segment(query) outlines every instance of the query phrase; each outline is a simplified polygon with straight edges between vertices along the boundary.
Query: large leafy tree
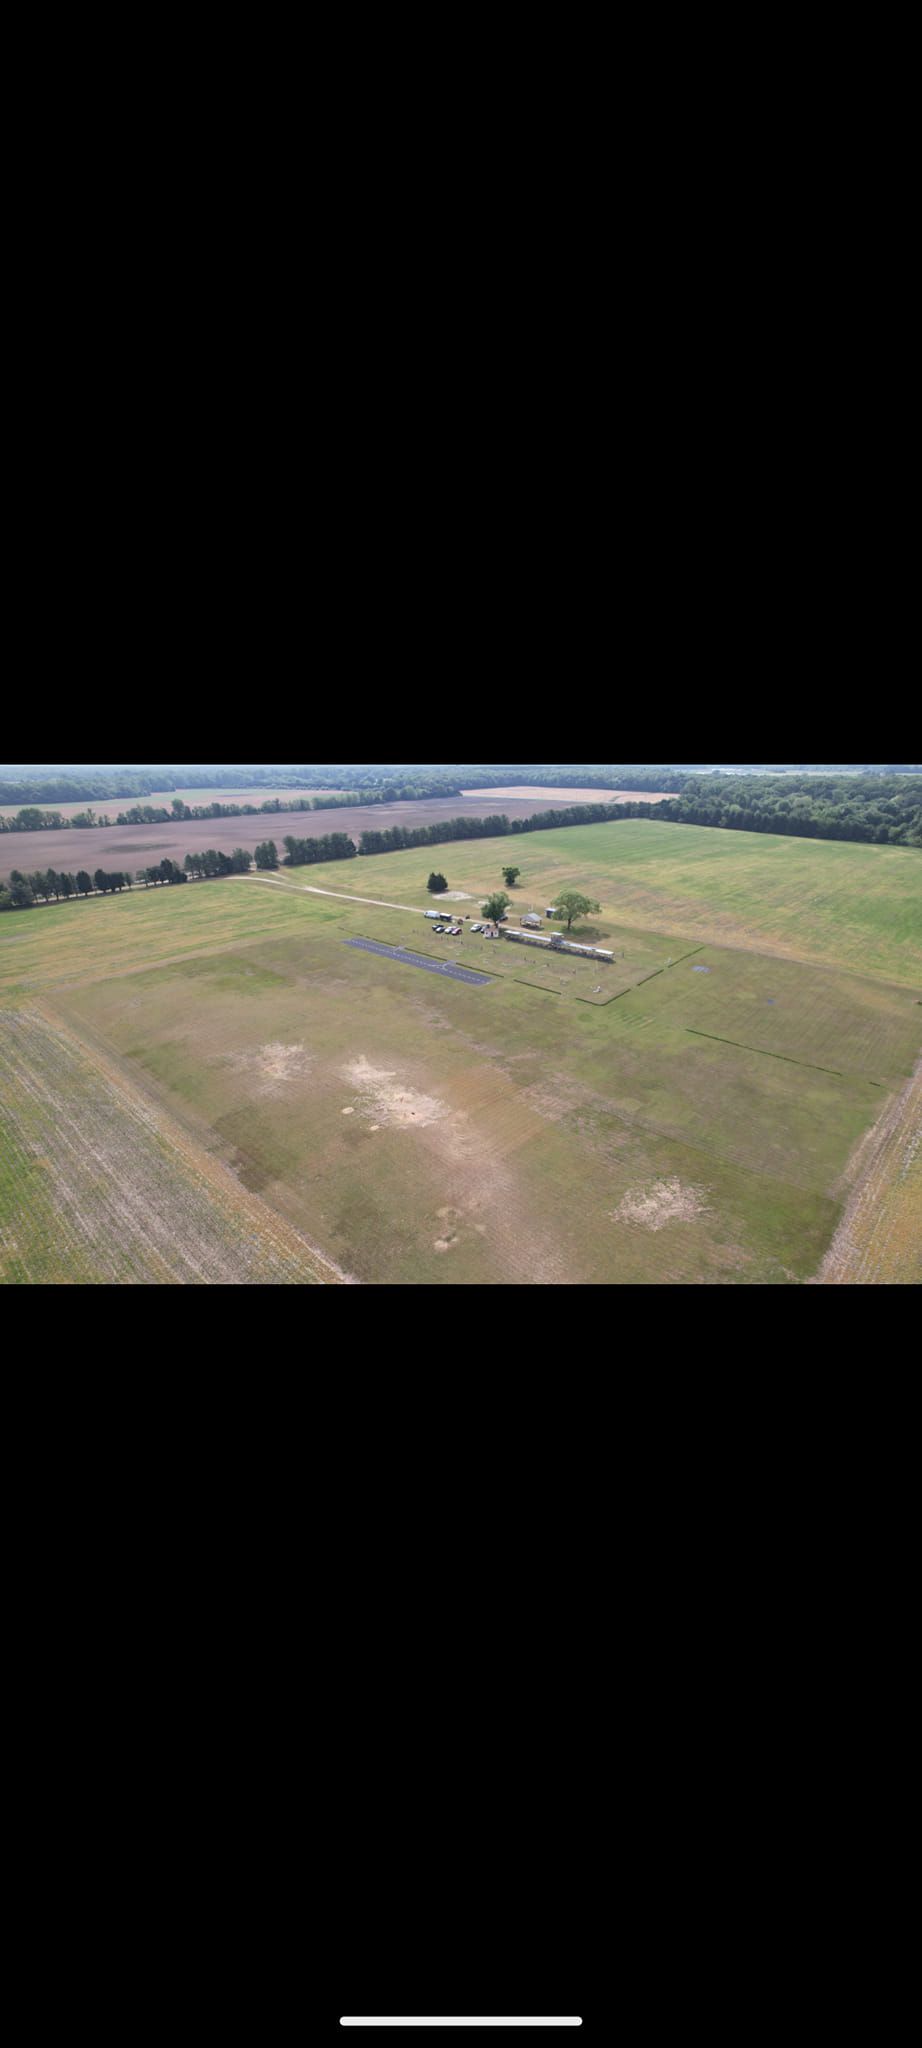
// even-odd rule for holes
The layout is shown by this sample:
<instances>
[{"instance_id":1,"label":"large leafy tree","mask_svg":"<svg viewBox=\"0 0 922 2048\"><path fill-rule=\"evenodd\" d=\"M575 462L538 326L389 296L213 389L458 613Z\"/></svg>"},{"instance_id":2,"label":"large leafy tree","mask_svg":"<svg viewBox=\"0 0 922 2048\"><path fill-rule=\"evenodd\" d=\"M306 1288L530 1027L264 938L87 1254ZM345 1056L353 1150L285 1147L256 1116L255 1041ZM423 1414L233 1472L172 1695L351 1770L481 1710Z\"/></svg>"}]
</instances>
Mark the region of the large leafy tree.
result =
<instances>
[{"instance_id":1,"label":"large leafy tree","mask_svg":"<svg viewBox=\"0 0 922 2048\"><path fill-rule=\"evenodd\" d=\"M484 919L494 923L502 920L511 900L504 891L491 896L483 906L481 914Z\"/></svg>"},{"instance_id":2,"label":"large leafy tree","mask_svg":"<svg viewBox=\"0 0 922 2048\"><path fill-rule=\"evenodd\" d=\"M599 903L576 891L557 893L556 906L559 916L566 919L568 932L574 919L598 913L600 909Z\"/></svg>"},{"instance_id":3,"label":"large leafy tree","mask_svg":"<svg viewBox=\"0 0 922 2048\"><path fill-rule=\"evenodd\" d=\"M503 875L507 888L513 888L517 882L521 872L519 867L508 866L503 869Z\"/></svg>"},{"instance_id":4,"label":"large leafy tree","mask_svg":"<svg viewBox=\"0 0 922 2048\"><path fill-rule=\"evenodd\" d=\"M446 877L442 873L431 872L429 876L427 887L430 893L442 893L447 890L448 885Z\"/></svg>"}]
</instances>

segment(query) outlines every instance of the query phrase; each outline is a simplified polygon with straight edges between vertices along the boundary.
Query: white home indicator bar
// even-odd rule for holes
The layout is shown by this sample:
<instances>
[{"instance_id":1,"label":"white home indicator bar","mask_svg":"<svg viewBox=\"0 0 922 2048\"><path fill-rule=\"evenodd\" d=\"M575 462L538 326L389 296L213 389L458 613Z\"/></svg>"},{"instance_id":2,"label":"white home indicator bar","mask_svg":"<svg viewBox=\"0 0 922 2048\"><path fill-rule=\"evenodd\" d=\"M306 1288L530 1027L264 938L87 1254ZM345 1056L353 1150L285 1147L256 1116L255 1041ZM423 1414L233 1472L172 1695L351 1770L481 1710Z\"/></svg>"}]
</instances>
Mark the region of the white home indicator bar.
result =
<instances>
[{"instance_id":1,"label":"white home indicator bar","mask_svg":"<svg viewBox=\"0 0 922 2048\"><path fill-rule=\"evenodd\" d=\"M542 2026L578 2026L582 2024L581 2017L518 2018L508 2017L457 2018L445 2017L400 2017L384 2018L362 2017L342 2017L339 2023L344 2026L420 2026L485 2026L489 2027Z\"/></svg>"}]
</instances>

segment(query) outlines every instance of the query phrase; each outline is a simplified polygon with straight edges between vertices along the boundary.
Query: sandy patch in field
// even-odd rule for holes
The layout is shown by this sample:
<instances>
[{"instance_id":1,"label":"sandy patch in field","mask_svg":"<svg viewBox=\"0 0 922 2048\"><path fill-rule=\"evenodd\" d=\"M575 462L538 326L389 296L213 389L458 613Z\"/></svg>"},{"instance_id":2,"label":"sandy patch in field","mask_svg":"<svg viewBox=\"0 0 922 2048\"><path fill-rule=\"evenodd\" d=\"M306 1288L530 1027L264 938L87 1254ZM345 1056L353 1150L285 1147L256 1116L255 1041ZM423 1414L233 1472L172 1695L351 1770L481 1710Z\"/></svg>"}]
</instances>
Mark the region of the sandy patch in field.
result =
<instances>
[{"instance_id":1,"label":"sandy patch in field","mask_svg":"<svg viewBox=\"0 0 922 2048\"><path fill-rule=\"evenodd\" d=\"M445 902L471 901L476 899L466 892L452 891L447 891L440 894L439 900Z\"/></svg>"},{"instance_id":2,"label":"sandy patch in field","mask_svg":"<svg viewBox=\"0 0 922 2048\"><path fill-rule=\"evenodd\" d=\"M254 1094L258 1096L279 1094L287 1085L308 1078L314 1063L314 1057L303 1044L270 1043L242 1052L216 1055L217 1063L231 1066L234 1070L249 1075L255 1083Z\"/></svg>"},{"instance_id":3,"label":"sandy patch in field","mask_svg":"<svg viewBox=\"0 0 922 2048\"><path fill-rule=\"evenodd\" d=\"M404 1085L395 1070L377 1069L363 1056L341 1070L343 1075L358 1091L362 1099L360 1106L363 1114L376 1119L377 1123L406 1128L413 1126L424 1128L447 1118L451 1114L449 1105L437 1098Z\"/></svg>"},{"instance_id":4,"label":"sandy patch in field","mask_svg":"<svg viewBox=\"0 0 922 2048\"><path fill-rule=\"evenodd\" d=\"M629 1191L613 1215L613 1220L631 1222L656 1232L672 1221L689 1221L705 1211L707 1206L702 1198L703 1190L683 1186L676 1177L652 1183L648 1188Z\"/></svg>"}]
</instances>

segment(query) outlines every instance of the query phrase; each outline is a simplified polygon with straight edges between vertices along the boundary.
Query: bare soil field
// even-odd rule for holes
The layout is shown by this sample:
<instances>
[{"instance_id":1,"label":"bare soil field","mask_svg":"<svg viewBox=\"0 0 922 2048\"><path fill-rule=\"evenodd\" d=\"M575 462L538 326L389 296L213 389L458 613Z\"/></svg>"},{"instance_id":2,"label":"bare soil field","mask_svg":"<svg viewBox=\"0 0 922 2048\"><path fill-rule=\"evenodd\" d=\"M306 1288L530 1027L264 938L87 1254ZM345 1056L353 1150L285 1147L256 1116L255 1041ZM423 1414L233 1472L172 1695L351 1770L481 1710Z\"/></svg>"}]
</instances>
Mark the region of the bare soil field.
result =
<instances>
[{"instance_id":1,"label":"bare soil field","mask_svg":"<svg viewBox=\"0 0 922 2048\"><path fill-rule=\"evenodd\" d=\"M528 817L551 806L551 796L499 801L493 791L480 797L421 800L369 806L349 806L306 812L285 812L161 824L0 834L0 877L6 878L14 867L27 873L52 867L57 871L130 869L157 864L165 857L182 862L184 855L212 848L229 852L237 846L251 850L271 836L282 850L284 836L321 837L334 832L348 832L357 843L363 830L385 830L394 825L415 829L457 817L489 817L501 809L509 818ZM114 815L121 805L98 806Z\"/></svg>"},{"instance_id":2,"label":"bare soil field","mask_svg":"<svg viewBox=\"0 0 922 2048\"><path fill-rule=\"evenodd\" d=\"M483 791L462 791L463 797L477 797L488 794L492 799L544 799L539 808L555 807L560 804L585 802L638 801L654 803L668 799L668 793L652 793L645 791L631 791L565 788L561 787L543 788L538 785L518 785Z\"/></svg>"},{"instance_id":3,"label":"bare soil field","mask_svg":"<svg viewBox=\"0 0 922 2048\"><path fill-rule=\"evenodd\" d=\"M905 1088L889 1103L875 1126L863 1137L849 1165L845 1179L852 1189L842 1220L816 1278L818 1284L918 1284L922 1279L922 1060Z\"/></svg>"}]
</instances>

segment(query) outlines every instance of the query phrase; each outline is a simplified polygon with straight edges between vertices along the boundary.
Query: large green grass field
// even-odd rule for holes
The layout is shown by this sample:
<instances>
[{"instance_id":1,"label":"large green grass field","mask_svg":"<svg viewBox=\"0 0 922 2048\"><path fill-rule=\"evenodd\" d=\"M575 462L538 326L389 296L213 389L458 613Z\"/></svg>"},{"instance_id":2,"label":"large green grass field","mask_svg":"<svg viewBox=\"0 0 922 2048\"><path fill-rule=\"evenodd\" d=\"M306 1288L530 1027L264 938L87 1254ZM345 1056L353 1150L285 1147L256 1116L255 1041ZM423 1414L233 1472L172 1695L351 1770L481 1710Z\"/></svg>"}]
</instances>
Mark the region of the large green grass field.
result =
<instances>
[{"instance_id":1,"label":"large green grass field","mask_svg":"<svg viewBox=\"0 0 922 2048\"><path fill-rule=\"evenodd\" d=\"M922 976L922 855L918 850L626 820L620 823L523 834L486 841L473 840L295 871L293 878L307 884L426 905L425 882L433 866L446 874L450 889L474 895L502 888L502 866L519 863L523 876L514 894L517 908L553 906L556 890L572 885L602 904L606 920L648 930L827 964L914 985Z\"/></svg>"},{"instance_id":2,"label":"large green grass field","mask_svg":"<svg viewBox=\"0 0 922 2048\"><path fill-rule=\"evenodd\" d=\"M274 1279L346 1277L373 1283L799 1283L818 1274L850 1195L849 1166L886 1108L900 1100L922 1048L922 858L911 851L628 822L445 846L242 880L81 902L0 918L0 1280L255 1278L270 1245ZM544 907L570 882L602 905L581 936L613 948L610 967L471 936L440 940L421 918L430 866L446 872L458 912L475 913L510 859L523 867L515 908ZM129 1186L131 1218L143 1219L145 1201L178 1218L194 1211L189 1186L209 1190L219 1206L190 1264L170 1257L166 1230L146 1264L130 1231L117 1259L110 1229L79 1229L81 1200L111 1219L129 1155L141 1161ZM478 988L347 945L357 935L464 962L490 977ZM70 1092L73 1098L65 1229L56 1247L60 1109ZM76 1164L82 1119L94 1131L90 1180ZM233 1235L226 1190L238 1189L244 1227ZM911 1226L904 1271L886 1277L920 1277ZM396 909L345 900L345 895L385 898ZM156 1156L132 1138L149 1124Z\"/></svg>"}]
</instances>

